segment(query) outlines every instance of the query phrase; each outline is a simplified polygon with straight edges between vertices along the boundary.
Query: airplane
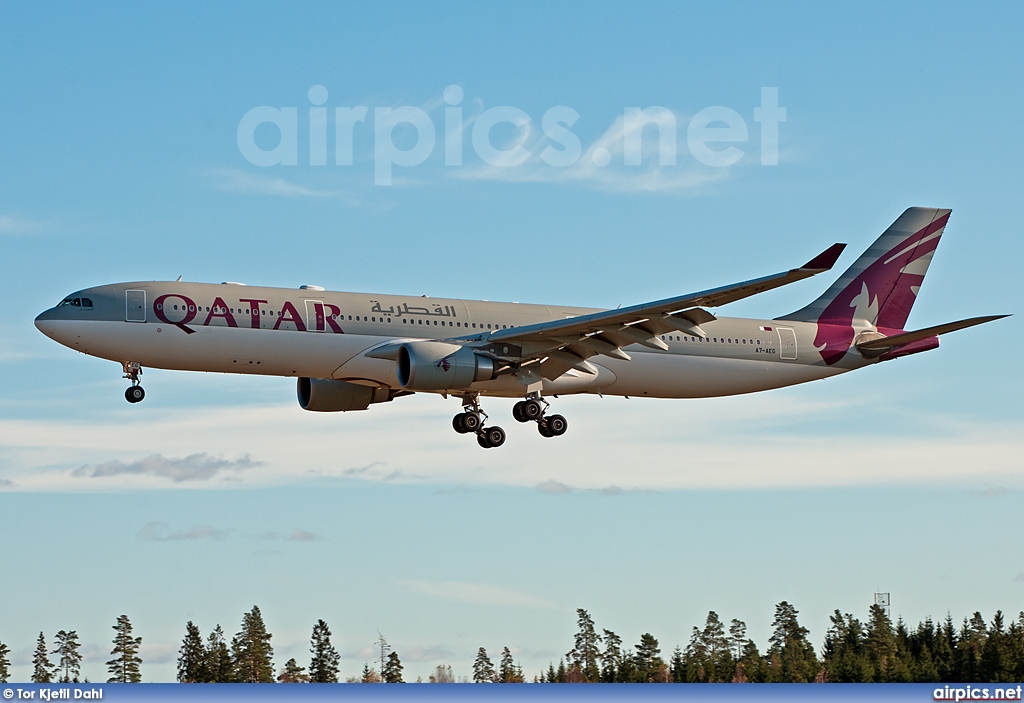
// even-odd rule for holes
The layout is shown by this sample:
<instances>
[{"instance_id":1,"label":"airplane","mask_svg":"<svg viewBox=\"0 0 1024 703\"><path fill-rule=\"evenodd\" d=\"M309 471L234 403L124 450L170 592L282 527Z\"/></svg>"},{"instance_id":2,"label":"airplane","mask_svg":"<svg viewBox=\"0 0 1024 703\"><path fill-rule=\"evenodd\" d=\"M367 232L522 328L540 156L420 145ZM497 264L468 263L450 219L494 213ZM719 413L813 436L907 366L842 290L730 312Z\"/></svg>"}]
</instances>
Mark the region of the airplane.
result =
<instances>
[{"instance_id":1,"label":"airplane","mask_svg":"<svg viewBox=\"0 0 1024 703\"><path fill-rule=\"evenodd\" d=\"M490 396L520 398L511 411L516 421L534 422L543 437L561 436L569 426L564 416L550 413L549 397L583 393L632 397L691 398L743 394L810 382L939 347L939 335L999 319L1007 315L976 317L909 331L904 326L952 210L916 207L908 208L819 298L797 311L772 319L720 318L708 310L831 270L846 245L836 243L798 268L726 286L612 310L545 305L338 292L307 284L295 289L247 286L240 283L134 282L103 285L74 292L36 318L35 325L45 335L75 351L120 363L129 385L124 396L132 404L146 397L139 380L144 367L179 370L297 377L298 405L309 412L355 411L424 391L460 399L463 409L451 421L457 433L476 435L479 446L492 449L505 443L506 431L488 423L479 399Z\"/></svg>"}]
</instances>

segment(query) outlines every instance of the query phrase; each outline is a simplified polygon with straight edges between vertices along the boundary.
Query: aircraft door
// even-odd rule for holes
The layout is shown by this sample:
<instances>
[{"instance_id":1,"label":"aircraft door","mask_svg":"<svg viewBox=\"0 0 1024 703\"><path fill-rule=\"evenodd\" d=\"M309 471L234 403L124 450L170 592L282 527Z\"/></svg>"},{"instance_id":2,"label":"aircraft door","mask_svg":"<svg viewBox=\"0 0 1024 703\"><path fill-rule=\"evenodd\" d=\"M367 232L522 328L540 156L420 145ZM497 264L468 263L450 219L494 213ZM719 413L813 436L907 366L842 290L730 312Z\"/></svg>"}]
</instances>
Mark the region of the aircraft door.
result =
<instances>
[{"instance_id":1,"label":"aircraft door","mask_svg":"<svg viewBox=\"0 0 1024 703\"><path fill-rule=\"evenodd\" d=\"M785 360L793 360L797 359L797 342L795 332L792 328L777 328L780 340L780 359Z\"/></svg>"},{"instance_id":2,"label":"aircraft door","mask_svg":"<svg viewBox=\"0 0 1024 703\"><path fill-rule=\"evenodd\" d=\"M307 330L313 332L324 332L326 327L325 312L325 308L323 302L318 300L305 300L307 326Z\"/></svg>"},{"instance_id":3,"label":"aircraft door","mask_svg":"<svg viewBox=\"0 0 1024 703\"><path fill-rule=\"evenodd\" d=\"M125 290L126 302L126 322L146 322L146 290Z\"/></svg>"}]
</instances>

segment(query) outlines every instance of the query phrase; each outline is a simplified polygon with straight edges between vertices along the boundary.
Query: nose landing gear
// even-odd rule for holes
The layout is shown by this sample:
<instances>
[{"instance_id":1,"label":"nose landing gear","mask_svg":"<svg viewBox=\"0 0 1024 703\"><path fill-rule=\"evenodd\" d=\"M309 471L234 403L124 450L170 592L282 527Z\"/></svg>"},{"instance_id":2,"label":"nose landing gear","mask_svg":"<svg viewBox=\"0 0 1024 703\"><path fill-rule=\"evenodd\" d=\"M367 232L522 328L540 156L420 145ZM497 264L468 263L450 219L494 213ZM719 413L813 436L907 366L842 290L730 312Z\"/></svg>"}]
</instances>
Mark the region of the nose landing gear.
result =
<instances>
[{"instance_id":1,"label":"nose landing gear","mask_svg":"<svg viewBox=\"0 0 1024 703\"><path fill-rule=\"evenodd\" d=\"M122 362L124 373L124 378L130 380L132 385L125 390L125 397L128 402L134 404L142 401L145 396L145 392L140 384L139 377L142 373L142 368L139 362Z\"/></svg>"},{"instance_id":2,"label":"nose landing gear","mask_svg":"<svg viewBox=\"0 0 1024 703\"><path fill-rule=\"evenodd\" d=\"M567 429L567 421L564 416L556 414L548 416L546 412L550 405L538 393L514 404L512 412L514 419L522 423L533 421L537 423L539 433L545 437L561 436Z\"/></svg>"},{"instance_id":3,"label":"nose landing gear","mask_svg":"<svg viewBox=\"0 0 1024 703\"><path fill-rule=\"evenodd\" d=\"M505 431L498 426L484 427L484 423L488 416L480 406L477 394L463 396L463 412L454 417L452 422L454 430L461 434L473 433L477 435L478 444L482 447L487 449L501 446L505 442L506 436Z\"/></svg>"}]
</instances>

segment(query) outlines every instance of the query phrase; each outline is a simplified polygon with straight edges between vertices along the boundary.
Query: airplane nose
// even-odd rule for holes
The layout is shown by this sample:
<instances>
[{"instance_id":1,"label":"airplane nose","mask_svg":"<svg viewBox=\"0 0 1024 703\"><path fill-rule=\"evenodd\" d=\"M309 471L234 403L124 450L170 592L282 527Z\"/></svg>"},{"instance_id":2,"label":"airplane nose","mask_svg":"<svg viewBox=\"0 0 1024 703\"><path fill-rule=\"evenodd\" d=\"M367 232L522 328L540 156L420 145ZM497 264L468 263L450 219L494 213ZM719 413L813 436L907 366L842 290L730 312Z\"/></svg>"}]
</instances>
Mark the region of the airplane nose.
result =
<instances>
[{"instance_id":1,"label":"airplane nose","mask_svg":"<svg viewBox=\"0 0 1024 703\"><path fill-rule=\"evenodd\" d=\"M36 317L34 323L38 330L48 337L56 340L56 320L57 318L55 309L52 308L45 311Z\"/></svg>"}]
</instances>

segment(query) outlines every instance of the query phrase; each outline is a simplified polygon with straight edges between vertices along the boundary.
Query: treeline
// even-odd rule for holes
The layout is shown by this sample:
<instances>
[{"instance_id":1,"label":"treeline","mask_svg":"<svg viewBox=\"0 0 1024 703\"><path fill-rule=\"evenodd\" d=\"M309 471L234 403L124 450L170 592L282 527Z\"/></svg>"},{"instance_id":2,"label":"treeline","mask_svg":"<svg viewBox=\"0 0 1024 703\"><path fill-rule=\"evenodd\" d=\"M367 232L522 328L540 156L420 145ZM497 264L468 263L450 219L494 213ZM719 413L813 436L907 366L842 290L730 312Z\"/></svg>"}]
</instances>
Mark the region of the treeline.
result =
<instances>
[{"instance_id":1,"label":"treeline","mask_svg":"<svg viewBox=\"0 0 1024 703\"><path fill-rule=\"evenodd\" d=\"M1024 680L1024 611L1009 622L999 610L989 624L978 611L957 626L949 615L938 625L929 618L911 629L900 619L894 624L882 608L872 605L865 621L835 610L819 654L814 647L793 606L784 600L776 606L771 636L763 653L747 635L746 623L734 618L727 624L712 610L702 628L694 627L685 648L678 645L666 659L657 638L645 632L631 648L613 630L599 630L587 610L577 609L577 629L571 648L557 664L532 677L534 683L826 682L1012 682ZM184 683L213 683L230 682L339 683L340 656L331 641L332 633L324 619L312 625L308 666L291 657L279 672L274 668L272 640L257 606L243 616L240 631L228 642L220 624L205 638L197 626L188 621L177 661L177 680ZM54 638L55 648L51 650L40 632L33 658L33 683L79 683L82 658L76 631L59 631ZM433 683L523 683L527 678L506 646L496 666L482 646L472 666L472 677L456 678L450 665L438 665L428 679ZM115 623L108 682L141 682L139 649L142 637L134 637L128 616L121 615ZM403 664L382 634L374 645L380 654L373 667L366 663L360 675L344 679L351 683L403 683ZM10 649L0 641L0 684L9 680Z\"/></svg>"},{"instance_id":2,"label":"treeline","mask_svg":"<svg viewBox=\"0 0 1024 703\"><path fill-rule=\"evenodd\" d=\"M204 641L198 627L190 621L186 624L186 633L181 645L177 662L177 681L184 683L270 683L276 681L284 683L338 683L340 656L331 641L332 633L326 622L321 619L313 626L310 643L311 658L308 668L299 664L295 658L290 658L276 676L273 661L272 634L268 632L258 605L243 616L240 632L233 637L229 646L219 623ZM377 642L381 655L380 672L366 664L361 676L349 678L347 682L382 683L403 683L403 665L382 634Z\"/></svg>"},{"instance_id":3,"label":"treeline","mask_svg":"<svg viewBox=\"0 0 1024 703\"><path fill-rule=\"evenodd\" d=\"M33 672L30 679L34 683L89 683L88 679L80 680L82 658L77 631L59 630L54 639L56 648L49 650L44 633L40 631L32 658ZM138 654L142 641L141 637L134 637L130 620L126 615L120 615L113 627L115 634L113 640L112 659L106 663L110 677L106 683L137 683L141 681L140 666L142 661ZM0 683L8 683L10 676L9 647L0 641ZM56 657L57 661L53 662L51 656Z\"/></svg>"},{"instance_id":4,"label":"treeline","mask_svg":"<svg viewBox=\"0 0 1024 703\"><path fill-rule=\"evenodd\" d=\"M937 625L929 618L910 630L901 619L894 625L882 607L871 606L866 622L835 610L819 656L808 638L809 631L800 625L795 607L784 601L777 605L768 648L763 654L746 634L746 623L733 618L727 627L715 611L709 612L703 628L694 627L685 649L677 646L667 661L662 658L658 640L646 632L632 650L624 649L620 637L608 629L599 634L588 611L579 609L574 647L561 660L557 669L552 665L535 680L543 682L883 682L1015 682L1024 679L1024 611L1009 624L1000 610L989 625L978 611L956 628L950 616Z\"/></svg>"}]
</instances>

